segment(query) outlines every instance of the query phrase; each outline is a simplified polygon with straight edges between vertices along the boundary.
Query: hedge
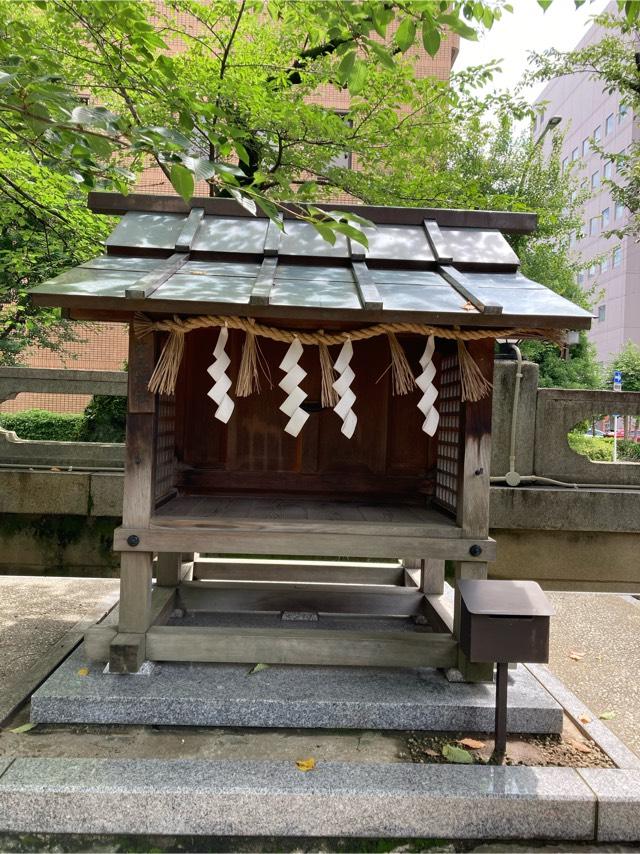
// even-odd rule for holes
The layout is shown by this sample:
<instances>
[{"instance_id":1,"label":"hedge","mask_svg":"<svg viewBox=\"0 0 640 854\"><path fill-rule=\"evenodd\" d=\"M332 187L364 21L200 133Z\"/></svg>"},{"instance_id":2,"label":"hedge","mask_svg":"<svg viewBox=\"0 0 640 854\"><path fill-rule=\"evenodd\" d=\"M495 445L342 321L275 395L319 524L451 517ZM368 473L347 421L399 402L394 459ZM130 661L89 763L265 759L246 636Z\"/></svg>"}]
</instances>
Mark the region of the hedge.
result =
<instances>
[{"instance_id":1,"label":"hedge","mask_svg":"<svg viewBox=\"0 0 640 854\"><path fill-rule=\"evenodd\" d=\"M102 442L125 442L126 398L95 395L83 413L61 413L35 409L12 413L0 413L0 428L14 431L19 438L34 440Z\"/></svg>"},{"instance_id":2,"label":"hedge","mask_svg":"<svg viewBox=\"0 0 640 854\"><path fill-rule=\"evenodd\" d=\"M574 452L587 457L593 461L611 462L613 458L613 438L587 436L580 433L569 433L568 438L569 445ZM640 462L640 443L629 440L618 439L618 462Z\"/></svg>"}]
</instances>

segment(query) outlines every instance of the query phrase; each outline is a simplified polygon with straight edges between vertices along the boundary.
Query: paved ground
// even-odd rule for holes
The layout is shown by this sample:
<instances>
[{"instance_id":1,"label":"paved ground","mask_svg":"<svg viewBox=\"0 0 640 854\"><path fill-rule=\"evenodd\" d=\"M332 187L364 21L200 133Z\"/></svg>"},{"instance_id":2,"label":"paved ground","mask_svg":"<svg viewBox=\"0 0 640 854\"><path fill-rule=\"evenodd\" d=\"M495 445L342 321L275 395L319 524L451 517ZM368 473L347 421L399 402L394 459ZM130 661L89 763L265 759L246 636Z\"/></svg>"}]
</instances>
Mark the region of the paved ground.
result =
<instances>
[{"instance_id":1,"label":"paved ground","mask_svg":"<svg viewBox=\"0 0 640 854\"><path fill-rule=\"evenodd\" d=\"M49 648L62 638L77 623L87 617L100 601L117 592L119 582L114 579L70 578L15 576L0 576L0 696L6 690L10 680L22 674L43 658Z\"/></svg>"},{"instance_id":2,"label":"paved ground","mask_svg":"<svg viewBox=\"0 0 640 854\"><path fill-rule=\"evenodd\" d=\"M607 726L633 750L640 755L640 601L616 594L549 593L557 612L552 622L550 669L595 713L613 712L616 716L606 722Z\"/></svg>"}]
</instances>

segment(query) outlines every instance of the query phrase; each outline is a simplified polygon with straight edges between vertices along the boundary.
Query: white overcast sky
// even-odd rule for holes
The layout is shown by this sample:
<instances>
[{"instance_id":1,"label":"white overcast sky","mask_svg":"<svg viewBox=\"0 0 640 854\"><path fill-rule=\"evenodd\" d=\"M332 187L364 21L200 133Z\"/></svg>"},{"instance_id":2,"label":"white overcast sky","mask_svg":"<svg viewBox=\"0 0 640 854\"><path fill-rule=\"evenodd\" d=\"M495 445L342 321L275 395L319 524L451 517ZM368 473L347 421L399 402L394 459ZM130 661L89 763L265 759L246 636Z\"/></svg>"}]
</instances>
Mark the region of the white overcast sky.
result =
<instances>
[{"instance_id":1,"label":"white overcast sky","mask_svg":"<svg viewBox=\"0 0 640 854\"><path fill-rule=\"evenodd\" d=\"M571 50L586 33L594 14L598 14L607 6L607 0L593 0L576 10L573 0L554 0L549 9L543 13L536 0L511 0L514 12L504 14L501 20L477 42L472 42L461 39L459 55L453 69L460 70L470 66L483 64L493 59L502 60L502 74L496 76L490 89L513 89L527 68L527 55L529 51L541 51L551 47L563 50ZM543 84L527 93L532 101L542 89Z\"/></svg>"}]
</instances>

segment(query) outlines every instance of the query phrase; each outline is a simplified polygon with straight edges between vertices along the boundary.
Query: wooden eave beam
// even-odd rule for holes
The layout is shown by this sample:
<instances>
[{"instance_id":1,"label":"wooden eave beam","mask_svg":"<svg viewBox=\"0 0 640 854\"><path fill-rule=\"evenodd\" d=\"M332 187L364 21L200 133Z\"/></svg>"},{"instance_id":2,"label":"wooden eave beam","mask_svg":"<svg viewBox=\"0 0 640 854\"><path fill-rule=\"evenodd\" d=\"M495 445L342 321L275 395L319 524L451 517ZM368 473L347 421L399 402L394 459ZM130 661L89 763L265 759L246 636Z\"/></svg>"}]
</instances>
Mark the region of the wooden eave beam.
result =
<instances>
[{"instance_id":1,"label":"wooden eave beam","mask_svg":"<svg viewBox=\"0 0 640 854\"><path fill-rule=\"evenodd\" d=\"M360 301L363 309L368 310L383 310L383 302L382 298L365 261L354 261L352 264L352 269Z\"/></svg>"},{"instance_id":2,"label":"wooden eave beam","mask_svg":"<svg viewBox=\"0 0 640 854\"><path fill-rule=\"evenodd\" d=\"M189 252L176 252L169 257L157 268L139 279L132 285L125 290L125 295L127 299L145 299L152 295L163 284L181 268L189 259Z\"/></svg>"}]
</instances>

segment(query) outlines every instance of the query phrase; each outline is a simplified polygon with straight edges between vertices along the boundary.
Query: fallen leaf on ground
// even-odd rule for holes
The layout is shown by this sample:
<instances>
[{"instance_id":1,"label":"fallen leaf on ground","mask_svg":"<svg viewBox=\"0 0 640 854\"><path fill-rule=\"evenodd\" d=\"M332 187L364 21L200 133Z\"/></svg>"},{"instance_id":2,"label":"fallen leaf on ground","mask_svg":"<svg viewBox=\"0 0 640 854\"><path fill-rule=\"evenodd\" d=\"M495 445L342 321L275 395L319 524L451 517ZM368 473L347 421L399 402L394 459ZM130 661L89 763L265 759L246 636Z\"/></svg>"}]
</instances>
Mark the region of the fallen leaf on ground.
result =
<instances>
[{"instance_id":1,"label":"fallen leaf on ground","mask_svg":"<svg viewBox=\"0 0 640 854\"><path fill-rule=\"evenodd\" d=\"M585 753L591 753L592 749L589 745L583 742L573 739L568 742L572 748L580 752Z\"/></svg>"},{"instance_id":2,"label":"fallen leaf on ground","mask_svg":"<svg viewBox=\"0 0 640 854\"><path fill-rule=\"evenodd\" d=\"M79 676L87 676L89 673L89 668L85 667L83 667L78 669L77 674Z\"/></svg>"},{"instance_id":3,"label":"fallen leaf on ground","mask_svg":"<svg viewBox=\"0 0 640 854\"><path fill-rule=\"evenodd\" d=\"M260 672L269 668L269 665L264 663L257 663L254 667L249 670L247 675L252 675L252 674Z\"/></svg>"},{"instance_id":4,"label":"fallen leaf on ground","mask_svg":"<svg viewBox=\"0 0 640 854\"><path fill-rule=\"evenodd\" d=\"M486 743L482 741L468 737L459 740L458 743L466 747L473 749L479 749L485 747Z\"/></svg>"},{"instance_id":5,"label":"fallen leaf on ground","mask_svg":"<svg viewBox=\"0 0 640 854\"><path fill-rule=\"evenodd\" d=\"M306 759L296 760L296 767L301 771L306 772L314 769L316 764L316 760L311 757Z\"/></svg>"},{"instance_id":6,"label":"fallen leaf on ground","mask_svg":"<svg viewBox=\"0 0 640 854\"><path fill-rule=\"evenodd\" d=\"M421 751L426 755L435 758L440 756L440 755L437 751L430 748L425 748Z\"/></svg>"},{"instance_id":7,"label":"fallen leaf on ground","mask_svg":"<svg viewBox=\"0 0 640 854\"><path fill-rule=\"evenodd\" d=\"M578 721L584 724L588 724L592 722L592 718L585 714L581 714L578 718Z\"/></svg>"},{"instance_id":8,"label":"fallen leaf on ground","mask_svg":"<svg viewBox=\"0 0 640 854\"><path fill-rule=\"evenodd\" d=\"M611 720L615 718L616 717L616 713L612 710L608 710L603 712L598 716L602 720Z\"/></svg>"},{"instance_id":9,"label":"fallen leaf on ground","mask_svg":"<svg viewBox=\"0 0 640 854\"><path fill-rule=\"evenodd\" d=\"M442 755L451 762L459 764L473 764L474 762L473 756L466 750L450 744L445 744L442 748Z\"/></svg>"},{"instance_id":10,"label":"fallen leaf on ground","mask_svg":"<svg viewBox=\"0 0 640 854\"><path fill-rule=\"evenodd\" d=\"M569 652L569 658L576 661L580 661L585 655L585 653L572 650L572 651Z\"/></svg>"},{"instance_id":11,"label":"fallen leaf on ground","mask_svg":"<svg viewBox=\"0 0 640 854\"><path fill-rule=\"evenodd\" d=\"M12 733L19 734L27 732L33 729L37 724L30 722L9 730Z\"/></svg>"}]
</instances>

